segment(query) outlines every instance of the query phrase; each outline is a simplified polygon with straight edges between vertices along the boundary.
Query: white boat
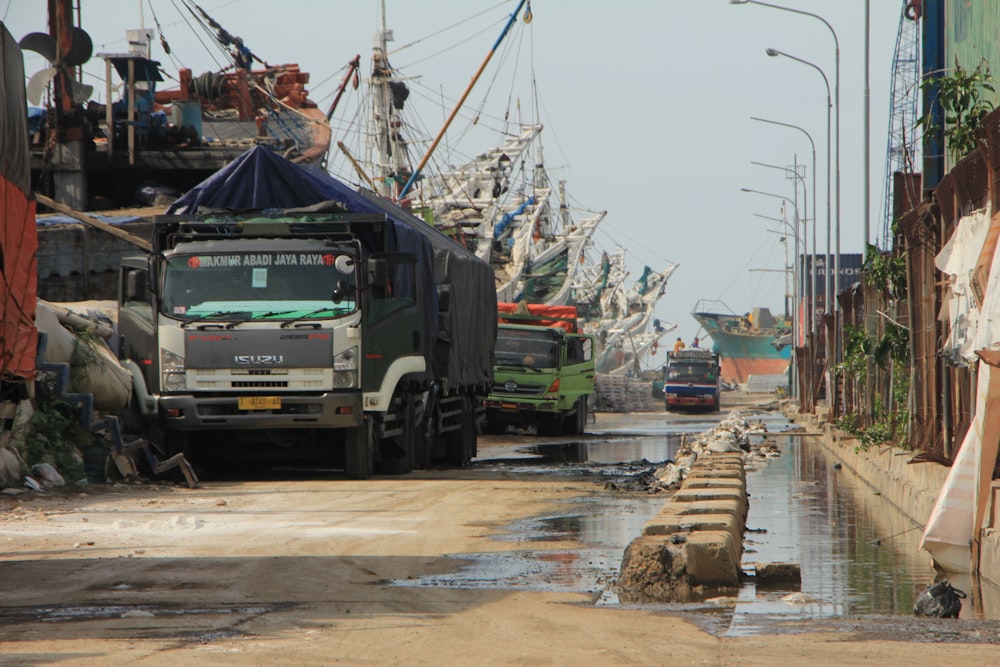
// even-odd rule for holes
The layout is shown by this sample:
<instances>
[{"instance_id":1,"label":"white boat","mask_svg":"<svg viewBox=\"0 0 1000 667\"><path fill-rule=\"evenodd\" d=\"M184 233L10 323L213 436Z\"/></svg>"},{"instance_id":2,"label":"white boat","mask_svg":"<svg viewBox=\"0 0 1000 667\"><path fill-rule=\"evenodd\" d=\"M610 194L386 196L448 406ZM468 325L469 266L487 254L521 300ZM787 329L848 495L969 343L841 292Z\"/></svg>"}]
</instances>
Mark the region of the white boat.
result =
<instances>
[{"instance_id":1,"label":"white boat","mask_svg":"<svg viewBox=\"0 0 1000 667\"><path fill-rule=\"evenodd\" d=\"M495 147L470 159L452 161L448 156L436 160L450 166L422 172L427 156L418 164L413 146L438 144L421 137L407 137L403 129L427 126L409 117L407 80L389 62L387 43L392 34L384 24L375 41L372 75L368 80L370 114L366 145L358 150L368 157L365 168L353 167L371 187L384 196L400 201L493 266L496 277L498 301L579 306L584 329L599 338L599 371L627 374L640 367L662 335L676 326L659 324L654 313L675 263L660 271L647 270L630 285L625 267L625 248L618 248L606 264L593 258L594 234L608 212L574 209L568 204L566 181L553 182L546 171L542 146L543 126L524 122Z\"/></svg>"}]
</instances>

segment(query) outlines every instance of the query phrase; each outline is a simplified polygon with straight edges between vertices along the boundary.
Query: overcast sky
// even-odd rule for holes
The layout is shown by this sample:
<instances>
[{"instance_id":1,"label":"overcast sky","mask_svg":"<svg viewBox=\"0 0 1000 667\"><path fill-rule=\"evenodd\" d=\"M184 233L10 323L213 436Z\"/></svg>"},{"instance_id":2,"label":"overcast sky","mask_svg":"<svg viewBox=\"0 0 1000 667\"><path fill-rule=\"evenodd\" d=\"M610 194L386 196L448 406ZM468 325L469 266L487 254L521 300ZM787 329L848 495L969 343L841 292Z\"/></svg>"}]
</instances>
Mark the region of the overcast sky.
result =
<instances>
[{"instance_id":1,"label":"overcast sky","mask_svg":"<svg viewBox=\"0 0 1000 667\"><path fill-rule=\"evenodd\" d=\"M740 191L749 188L793 198L792 184L781 170L751 165L752 161L781 166L805 162L808 197L812 199L811 148L799 131L751 121L752 115L803 127L816 141L819 253L826 250L826 90L819 72L790 58L766 56L768 46L818 65L835 87L834 42L829 30L817 19L753 4L736 6L725 0L533 0L531 24L519 21L469 97L467 108L481 110L482 120L476 131L463 134L461 118L444 142L475 155L498 143L504 112L529 119L536 113L529 80L535 78L545 162L553 179L565 179L573 206L609 212L594 239L601 250L627 246L634 276L647 264L657 269L671 262L679 263L657 312L661 319L678 325L678 334L689 340L699 332L691 313L699 300L720 300L739 313L761 305L780 313L785 305L784 254L779 224L754 215L781 217L781 200ZM372 40L379 26L379 0L203 0L198 4L269 63L296 62L311 74L310 97L326 108L348 60L360 53L363 74L368 75ZM388 26L395 31L391 64L413 77L411 100L432 135L445 119L438 99L456 100L495 41L516 0L386 0ZM819 14L833 26L840 40L841 251L854 254L863 250L864 0L774 0L778 4ZM199 73L220 68L218 53L213 57L178 11L181 0L162 1L82 0L83 26L92 36L96 52L125 52L125 29L160 23L173 54L167 57L156 43L153 55L173 75L176 61ZM891 66L903 0L871 0L871 241L881 241ZM44 2L0 0L3 20L15 38L46 29ZM335 118L335 138L342 138L359 102L348 97ZM96 58L86 67L94 86L102 89L103 64ZM45 66L39 57L25 57L28 74Z\"/></svg>"}]
</instances>

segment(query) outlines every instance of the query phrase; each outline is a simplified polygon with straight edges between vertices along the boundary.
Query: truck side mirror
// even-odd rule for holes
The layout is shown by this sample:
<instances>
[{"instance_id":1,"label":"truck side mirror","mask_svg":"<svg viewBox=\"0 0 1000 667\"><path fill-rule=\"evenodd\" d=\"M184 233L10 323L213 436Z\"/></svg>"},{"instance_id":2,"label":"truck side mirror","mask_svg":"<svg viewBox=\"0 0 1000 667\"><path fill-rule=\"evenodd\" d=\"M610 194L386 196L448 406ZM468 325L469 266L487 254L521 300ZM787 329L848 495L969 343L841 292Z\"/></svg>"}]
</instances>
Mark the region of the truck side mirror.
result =
<instances>
[{"instance_id":1,"label":"truck side mirror","mask_svg":"<svg viewBox=\"0 0 1000 667\"><path fill-rule=\"evenodd\" d=\"M331 299L335 304L339 304L345 299L352 299L354 296L356 291L355 286L346 280L339 280L331 294Z\"/></svg>"}]
</instances>

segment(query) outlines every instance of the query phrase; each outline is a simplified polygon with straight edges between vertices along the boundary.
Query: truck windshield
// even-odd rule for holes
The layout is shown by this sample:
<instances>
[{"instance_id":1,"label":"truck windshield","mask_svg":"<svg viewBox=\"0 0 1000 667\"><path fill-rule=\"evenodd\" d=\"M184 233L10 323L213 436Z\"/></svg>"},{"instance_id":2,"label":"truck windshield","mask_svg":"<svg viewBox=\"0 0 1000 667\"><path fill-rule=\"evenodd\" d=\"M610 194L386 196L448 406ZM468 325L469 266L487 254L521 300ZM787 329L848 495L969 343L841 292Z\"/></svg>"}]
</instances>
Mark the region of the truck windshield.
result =
<instances>
[{"instance_id":1,"label":"truck windshield","mask_svg":"<svg viewBox=\"0 0 1000 667\"><path fill-rule=\"evenodd\" d=\"M235 313L245 320L280 318L321 318L340 317L357 310L356 259L348 254L328 251L294 252L275 252L186 255L173 256L167 260L164 272L162 305L164 314L184 320L224 319Z\"/></svg>"},{"instance_id":2,"label":"truck windshield","mask_svg":"<svg viewBox=\"0 0 1000 667\"><path fill-rule=\"evenodd\" d=\"M717 378L717 372L714 365L705 363L673 363L668 365L665 371L665 380L668 382L714 382Z\"/></svg>"},{"instance_id":3,"label":"truck windshield","mask_svg":"<svg viewBox=\"0 0 1000 667\"><path fill-rule=\"evenodd\" d=\"M496 345L496 363L500 365L533 368L555 368L559 366L559 349L558 342L545 330L531 331L510 329L499 327Z\"/></svg>"}]
</instances>

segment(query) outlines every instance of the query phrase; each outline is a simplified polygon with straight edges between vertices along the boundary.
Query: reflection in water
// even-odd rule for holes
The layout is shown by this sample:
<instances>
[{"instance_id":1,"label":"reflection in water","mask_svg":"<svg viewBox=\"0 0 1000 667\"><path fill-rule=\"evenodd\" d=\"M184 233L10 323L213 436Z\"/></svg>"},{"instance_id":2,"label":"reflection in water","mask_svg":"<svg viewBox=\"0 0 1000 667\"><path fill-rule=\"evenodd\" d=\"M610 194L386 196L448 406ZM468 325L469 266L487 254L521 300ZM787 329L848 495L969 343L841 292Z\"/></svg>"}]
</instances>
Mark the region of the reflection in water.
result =
<instances>
[{"instance_id":1,"label":"reflection in water","mask_svg":"<svg viewBox=\"0 0 1000 667\"><path fill-rule=\"evenodd\" d=\"M750 582L739 591L735 606L704 603L656 606L694 611L725 635L744 635L766 631L779 621L865 615L911 615L914 598L934 580L929 556L918 548L922 527L900 514L846 468L835 470L833 457L813 438L781 433L788 427L788 422L774 417L768 423L769 436L782 451L782 455L748 470L749 512L745 539L744 568L756 562L794 561L801 565L801 590L759 590ZM460 571L394 583L406 586L576 591L600 594L599 604L617 604L612 585L627 545L640 533L645 522L663 506L664 496L598 495L578 499L559 514L514 522L493 538L523 544L517 551L456 555L464 564ZM538 444L530 450L545 461L507 462L524 470L541 468L554 475L578 463L597 463L608 467L595 474L609 474L614 464L644 460L657 463L672 458L685 433L675 432L641 437ZM962 608L962 618L1000 618L1000 591L984 583L982 590L967 580L951 580L969 595ZM781 599L794 593L792 603Z\"/></svg>"},{"instance_id":2,"label":"reflection in water","mask_svg":"<svg viewBox=\"0 0 1000 667\"><path fill-rule=\"evenodd\" d=\"M832 460L814 439L783 435L778 439L784 455L747 474L750 497L748 529L767 532L748 532L745 542L744 567L756 562L793 561L801 564L802 577L801 594L794 605L778 601L789 590L758 598L750 584L741 594L737 610L730 633L745 633L753 621L744 615L760 614L783 617L825 617L852 614L911 614L914 597L934 579L928 556L918 550L921 528L892 508L847 469L834 469Z\"/></svg>"},{"instance_id":3,"label":"reflection in water","mask_svg":"<svg viewBox=\"0 0 1000 667\"><path fill-rule=\"evenodd\" d=\"M539 444L531 447L530 452L541 457L543 462L558 463L578 463L613 464L646 461L652 463L672 462L686 434L672 431L664 436L651 436L639 438L614 440L564 442Z\"/></svg>"}]
</instances>

